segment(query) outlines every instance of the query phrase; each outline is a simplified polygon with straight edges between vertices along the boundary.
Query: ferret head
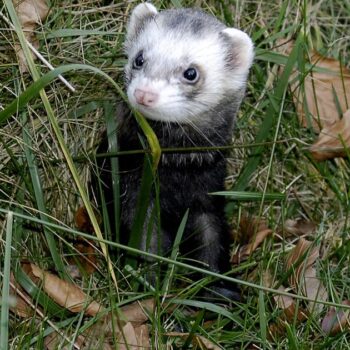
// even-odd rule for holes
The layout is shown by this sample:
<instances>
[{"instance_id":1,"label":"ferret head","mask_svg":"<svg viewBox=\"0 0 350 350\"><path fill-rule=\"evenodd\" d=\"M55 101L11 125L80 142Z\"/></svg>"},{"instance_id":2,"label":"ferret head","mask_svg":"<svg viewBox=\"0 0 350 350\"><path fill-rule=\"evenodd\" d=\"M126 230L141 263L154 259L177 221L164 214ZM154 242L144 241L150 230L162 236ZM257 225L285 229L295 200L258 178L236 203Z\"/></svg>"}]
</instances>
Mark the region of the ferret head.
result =
<instances>
[{"instance_id":1,"label":"ferret head","mask_svg":"<svg viewBox=\"0 0 350 350\"><path fill-rule=\"evenodd\" d=\"M148 3L142 3L133 10L128 24L125 50L128 57L128 62L125 69L128 99L131 105L138 110L148 118L165 122L196 123L223 101L235 96L242 96L245 86L248 72L253 60L254 52L252 42L248 35L238 29L228 28L215 18L201 11L192 9L180 9L166 10L159 13L154 6Z\"/></svg>"}]
</instances>

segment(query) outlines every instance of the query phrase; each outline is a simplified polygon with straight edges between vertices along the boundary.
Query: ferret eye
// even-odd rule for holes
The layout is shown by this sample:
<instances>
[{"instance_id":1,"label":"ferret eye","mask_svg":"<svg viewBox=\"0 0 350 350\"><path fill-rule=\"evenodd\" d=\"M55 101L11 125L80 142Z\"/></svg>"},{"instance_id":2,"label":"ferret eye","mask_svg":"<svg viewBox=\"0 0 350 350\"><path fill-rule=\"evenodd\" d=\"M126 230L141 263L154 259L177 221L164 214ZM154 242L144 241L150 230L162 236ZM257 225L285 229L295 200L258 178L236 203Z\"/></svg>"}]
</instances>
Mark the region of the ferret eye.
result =
<instances>
[{"instance_id":1,"label":"ferret eye","mask_svg":"<svg viewBox=\"0 0 350 350\"><path fill-rule=\"evenodd\" d=\"M196 82L198 79L199 75L196 69L191 67L184 71L183 76L186 80L192 83Z\"/></svg>"},{"instance_id":2,"label":"ferret eye","mask_svg":"<svg viewBox=\"0 0 350 350\"><path fill-rule=\"evenodd\" d=\"M138 56L134 59L133 68L138 69L139 69L143 66L144 62L143 52L142 54L142 52L138 54Z\"/></svg>"}]
</instances>

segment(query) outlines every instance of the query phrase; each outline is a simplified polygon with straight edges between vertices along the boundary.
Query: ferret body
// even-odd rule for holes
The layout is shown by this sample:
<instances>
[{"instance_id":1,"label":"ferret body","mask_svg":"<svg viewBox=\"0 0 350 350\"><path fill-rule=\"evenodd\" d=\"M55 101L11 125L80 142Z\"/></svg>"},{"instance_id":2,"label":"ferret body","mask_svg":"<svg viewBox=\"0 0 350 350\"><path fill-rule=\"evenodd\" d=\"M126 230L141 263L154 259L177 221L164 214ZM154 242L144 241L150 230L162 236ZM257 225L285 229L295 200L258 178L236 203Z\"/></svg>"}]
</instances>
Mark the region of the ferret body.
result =
<instances>
[{"instance_id":1,"label":"ferret body","mask_svg":"<svg viewBox=\"0 0 350 350\"><path fill-rule=\"evenodd\" d=\"M234 28L228 28L215 18L201 11L192 9L175 9L159 12L148 2L137 6L132 13L128 24L125 48L128 60L125 70L127 93L130 104L146 117L158 138L162 148L226 146L231 140L235 117L244 95L247 76L253 59L253 45L248 35ZM170 251L180 223L185 213L189 210L181 251L214 272L227 272L229 268L229 232L224 213L224 200L218 196L212 196L208 193L224 190L226 163L222 152L211 150L206 152L178 153L163 153L158 168L161 235L154 224L150 242L146 244L149 219L154 219L155 195L151 196L140 248L156 254L160 245L163 255ZM143 160L141 156L119 157L121 205L121 235L128 237L134 220L141 180ZM126 112L118 114L118 141L120 150L141 149L140 136L141 132L133 116ZM104 192L108 205L110 219L114 219L111 190L110 168L105 164L100 175L106 186ZM236 298L235 290L219 281L213 289L229 298Z\"/></svg>"}]
</instances>

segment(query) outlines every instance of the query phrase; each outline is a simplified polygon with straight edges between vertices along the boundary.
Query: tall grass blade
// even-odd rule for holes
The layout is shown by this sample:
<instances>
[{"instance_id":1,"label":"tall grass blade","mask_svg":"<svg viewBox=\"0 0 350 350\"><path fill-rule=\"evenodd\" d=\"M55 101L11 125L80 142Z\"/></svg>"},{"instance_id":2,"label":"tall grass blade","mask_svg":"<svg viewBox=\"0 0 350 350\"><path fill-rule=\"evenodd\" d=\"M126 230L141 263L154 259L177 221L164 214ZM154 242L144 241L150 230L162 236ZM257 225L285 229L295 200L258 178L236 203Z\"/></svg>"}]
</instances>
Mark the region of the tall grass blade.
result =
<instances>
[{"instance_id":1,"label":"tall grass blade","mask_svg":"<svg viewBox=\"0 0 350 350\"><path fill-rule=\"evenodd\" d=\"M10 289L11 260L12 239L13 229L13 212L9 211L7 215L6 231L5 248L4 264L2 284L1 310L1 319L0 332L0 350L7 350L9 345L8 341L9 335L9 309L10 297L9 293Z\"/></svg>"},{"instance_id":2,"label":"tall grass blade","mask_svg":"<svg viewBox=\"0 0 350 350\"><path fill-rule=\"evenodd\" d=\"M171 253L170 259L175 260L177 259L178 254L183 235L188 218L189 212L189 210L186 210L184 217L182 219L180 224L174 241L173 246ZM166 291L168 290L171 283L171 279L174 273L175 267L174 265L170 265L168 268L163 284L162 291L164 296L166 295Z\"/></svg>"},{"instance_id":3,"label":"tall grass blade","mask_svg":"<svg viewBox=\"0 0 350 350\"><path fill-rule=\"evenodd\" d=\"M33 150L32 143L27 126L27 117L26 112L22 112L22 133L24 153L26 158L27 163L30 175L36 203L40 216L43 221L48 221L49 219L47 213L42 186L42 182L39 175L39 171L35 160L35 156L32 151ZM56 243L55 237L43 224L43 229L48 247L53 260L54 265L60 276L65 279L66 278L65 271L65 267L61 257L61 255Z\"/></svg>"},{"instance_id":4,"label":"tall grass blade","mask_svg":"<svg viewBox=\"0 0 350 350\"><path fill-rule=\"evenodd\" d=\"M115 227L111 227L111 235L110 239L113 241L120 242L119 229L120 231L120 195L119 164L118 157L113 157L105 161L111 161L111 177L112 183L113 201L114 211L113 211ZM108 142L109 147L108 148L109 152L118 152L117 126L117 119L118 108L117 110L117 114L114 108L114 104L105 101L104 106L104 113L106 121L107 134Z\"/></svg>"},{"instance_id":5,"label":"tall grass blade","mask_svg":"<svg viewBox=\"0 0 350 350\"><path fill-rule=\"evenodd\" d=\"M263 348L266 349L267 333L267 323L265 305L264 291L259 291L258 307L259 313L260 329L261 341L263 345Z\"/></svg>"},{"instance_id":6,"label":"tall grass blade","mask_svg":"<svg viewBox=\"0 0 350 350\"><path fill-rule=\"evenodd\" d=\"M152 163L149 156L145 155L144 159L143 172L140 188L137 201L133 224L132 226L130 239L129 240L129 246L135 248L139 248L141 243L142 237L148 225L152 225L150 227L151 233L155 231L156 224L152 218L151 211L153 211L154 207L150 208L150 200L152 195L151 193L154 182L154 173L152 167ZM135 268L138 261L133 258L129 258L126 260L126 264L131 266Z\"/></svg>"},{"instance_id":7,"label":"tall grass blade","mask_svg":"<svg viewBox=\"0 0 350 350\"><path fill-rule=\"evenodd\" d=\"M270 97L270 104L266 111L265 116L255 140L256 143L260 143L265 142L268 138L272 129L276 122L279 111L278 105L280 102L288 86L289 78L297 61L298 56L301 49L301 45L303 36L300 34L297 39L294 47L288 59L283 72L279 80L274 93ZM258 147L252 151L249 158L233 188L234 191L242 191L246 189L252 176L256 170L261 160L264 147Z\"/></svg>"},{"instance_id":8,"label":"tall grass blade","mask_svg":"<svg viewBox=\"0 0 350 350\"><path fill-rule=\"evenodd\" d=\"M231 199L235 201L260 201L264 198L264 201L275 201L273 200L281 201L285 200L286 196L282 193L260 193L256 192L236 191L220 191L222 192L217 192L209 193L212 195L229 197Z\"/></svg>"}]
</instances>

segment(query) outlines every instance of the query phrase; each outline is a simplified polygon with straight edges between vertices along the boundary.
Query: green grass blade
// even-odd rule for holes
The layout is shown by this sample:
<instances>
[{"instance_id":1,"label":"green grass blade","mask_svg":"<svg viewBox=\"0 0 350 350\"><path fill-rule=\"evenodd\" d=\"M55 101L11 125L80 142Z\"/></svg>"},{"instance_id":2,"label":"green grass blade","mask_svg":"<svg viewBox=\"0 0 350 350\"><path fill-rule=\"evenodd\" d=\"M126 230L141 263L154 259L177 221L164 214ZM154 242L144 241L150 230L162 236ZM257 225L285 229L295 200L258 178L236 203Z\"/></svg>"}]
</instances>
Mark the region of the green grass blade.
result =
<instances>
[{"instance_id":1,"label":"green grass blade","mask_svg":"<svg viewBox=\"0 0 350 350\"><path fill-rule=\"evenodd\" d=\"M220 306L212 303L199 301L198 300L180 299L172 299L168 301L172 304L191 306L191 307L198 308L210 311L228 318L235 322L236 324L241 325L243 324L243 321L240 316L236 315L235 313L231 312L223 307Z\"/></svg>"},{"instance_id":2,"label":"green grass blade","mask_svg":"<svg viewBox=\"0 0 350 350\"><path fill-rule=\"evenodd\" d=\"M9 293L10 289L11 260L12 239L13 227L13 213L10 211L7 216L6 232L5 249L4 264L2 286L1 309L0 341L0 350L7 350L9 345L8 341L9 333L9 309L10 297Z\"/></svg>"},{"instance_id":3,"label":"green grass blade","mask_svg":"<svg viewBox=\"0 0 350 350\"><path fill-rule=\"evenodd\" d=\"M58 123L57 119L54 114L48 98L43 88L48 84L50 80L55 78L59 70L59 69L50 72L45 76L40 79L40 74L34 62L23 31L12 1L8 0L5 0L5 5L8 11L17 34L30 71L33 77L34 81L30 88L24 91L22 95L22 101L23 105L39 93L41 98L49 120L66 161L79 192L81 196L82 200L90 218L92 225L97 236L102 239L102 233L99 227L98 222L92 207L89 201L84 187L81 182L76 168L73 162L67 146ZM4 111L0 113L0 125L12 114L16 112L20 107L18 98L11 103ZM108 265L108 269L117 289L118 285L108 253L107 248L104 243L101 243L101 248ZM105 74L108 78L108 80L113 82L117 89L121 90L114 81ZM94 71L98 71L98 69L93 69Z\"/></svg>"},{"instance_id":4,"label":"green grass blade","mask_svg":"<svg viewBox=\"0 0 350 350\"><path fill-rule=\"evenodd\" d=\"M109 82L116 90L121 97L127 102L127 97L119 85L105 73L99 69L91 66L80 64L71 64L69 65L61 66L47 73L40 78L38 77L34 83L30 86L16 99L11 102L4 110L0 112L0 126L15 113L25 106L28 102L39 94L41 90L57 78L58 76L70 71L83 70L89 71L101 76ZM160 159L161 153L161 149L157 138L147 121L139 112L133 110L136 119L147 139L151 152L154 171L156 169ZM45 108L50 108L47 101L45 104ZM55 133L57 133L56 127L55 129ZM62 150L64 154L67 153Z\"/></svg>"},{"instance_id":5,"label":"green grass blade","mask_svg":"<svg viewBox=\"0 0 350 350\"><path fill-rule=\"evenodd\" d=\"M119 164L118 157L114 157L106 160L111 162L111 174L113 197L113 201L114 211L113 213L115 220L114 219L115 227L111 228L112 232L111 233L112 236L111 239L119 243L120 239L119 235L120 223L120 205L119 168ZM105 101L104 106L104 113L106 121L107 134L109 149L110 152L117 152L118 150L117 128L116 115L114 108L114 104Z\"/></svg>"},{"instance_id":6,"label":"green grass blade","mask_svg":"<svg viewBox=\"0 0 350 350\"><path fill-rule=\"evenodd\" d=\"M39 171L35 159L35 157L32 151L32 143L27 126L27 119L26 114L24 111L22 114L22 132L23 144L24 152L28 166L37 207L39 211L39 215L44 222L49 220L47 213L44 197L42 186L42 182L39 175ZM56 243L55 237L44 225L43 228L47 244L54 263L55 268L59 274L62 278L66 279L65 271L65 267L61 257L61 255Z\"/></svg>"},{"instance_id":7,"label":"green grass blade","mask_svg":"<svg viewBox=\"0 0 350 350\"><path fill-rule=\"evenodd\" d=\"M66 29L61 29L53 31L45 35L45 39L60 38L68 37L83 36L81 37L88 36L102 36L106 35L111 36L117 36L121 35L121 33L116 31L110 31L90 30L78 29L74 29L64 28Z\"/></svg>"},{"instance_id":8,"label":"green grass blade","mask_svg":"<svg viewBox=\"0 0 350 350\"><path fill-rule=\"evenodd\" d=\"M267 333L267 323L265 305L264 291L259 291L258 305L259 317L260 325L260 329L261 341L264 349L266 349Z\"/></svg>"},{"instance_id":9,"label":"green grass blade","mask_svg":"<svg viewBox=\"0 0 350 350\"><path fill-rule=\"evenodd\" d=\"M202 309L198 314L192 326L188 336L183 346L184 349L188 349L189 348L192 341L193 337L197 331L200 324L203 321L204 317L205 309Z\"/></svg>"},{"instance_id":10,"label":"green grass blade","mask_svg":"<svg viewBox=\"0 0 350 350\"><path fill-rule=\"evenodd\" d=\"M147 224L154 226L152 222L146 222L147 217L147 213L149 210L149 206L152 188L154 181L154 171L153 173L151 162L147 154L144 159L143 172L140 188L137 201L134 219L131 231L131 234L128 245L131 247L136 248L140 247L141 239ZM126 265L130 265L135 269L137 261L131 257L126 260ZM148 218L152 217L148 214ZM151 230L154 228L152 226Z\"/></svg>"},{"instance_id":11,"label":"green grass blade","mask_svg":"<svg viewBox=\"0 0 350 350\"><path fill-rule=\"evenodd\" d=\"M192 270L201 274L211 276L215 278L224 280L259 290L279 295L282 295L294 298L298 300L302 300L309 301L309 298L304 296L278 290L247 281L220 274L192 265L172 260L169 258L150 253L121 244L120 243L112 242L102 239L103 243L110 245L110 246L122 249L136 255L144 256L151 259L169 264L173 264L179 267ZM14 212L13 215L23 219L32 221L39 224L45 224L49 227L58 231L67 233L88 239L93 241L100 242L99 238L67 227L52 223L46 223L35 217L33 217ZM327 305L343 309L350 309L350 306L338 303L326 301L316 300L315 302L325 305ZM7 214L8 210L0 208L0 212ZM210 303L205 303L211 305Z\"/></svg>"},{"instance_id":12,"label":"green grass blade","mask_svg":"<svg viewBox=\"0 0 350 350\"><path fill-rule=\"evenodd\" d=\"M259 193L255 192L233 191L222 191L220 192L214 192L209 194L213 195L222 196L228 197L233 200L236 201L248 201L246 202L255 201L260 201L264 199L264 201L282 201L286 198L285 194L281 193Z\"/></svg>"},{"instance_id":13,"label":"green grass blade","mask_svg":"<svg viewBox=\"0 0 350 350\"><path fill-rule=\"evenodd\" d=\"M174 241L173 246L171 253L170 259L175 260L176 260L178 255L180 244L182 240L183 235L188 218L189 212L189 210L186 210L186 212L180 224ZM175 266L171 264L168 268L165 279L164 280L162 288L162 294L165 295L170 285L172 276L173 276L175 270Z\"/></svg>"},{"instance_id":14,"label":"green grass blade","mask_svg":"<svg viewBox=\"0 0 350 350\"><path fill-rule=\"evenodd\" d=\"M295 66L300 50L300 44L302 41L302 35L300 34L290 55L286 64L282 75L278 82L274 93L270 97L270 104L265 114L265 117L261 125L258 133L255 139L255 143L261 143L267 140L274 125L275 125L279 110L277 105L281 100L288 86L289 78ZM252 176L256 170L261 160L261 158L264 147L257 147L251 154L249 158L233 188L236 191L242 191L247 187Z\"/></svg>"},{"instance_id":15,"label":"green grass blade","mask_svg":"<svg viewBox=\"0 0 350 350\"><path fill-rule=\"evenodd\" d=\"M40 77L24 91L23 91L19 97L15 99L2 111L0 111L0 126L4 124L11 116L22 109L26 104L39 95L41 90L43 89L56 79L58 76L68 72L79 71L81 70L96 74L107 80L117 91L120 96L126 99L126 97L120 86L111 78L107 74L103 72L99 69L88 65L80 64L70 64L68 65L60 66L49 72Z\"/></svg>"},{"instance_id":16,"label":"green grass blade","mask_svg":"<svg viewBox=\"0 0 350 350\"><path fill-rule=\"evenodd\" d=\"M32 298L35 302L40 304L44 310L46 314L58 317L64 318L72 314L66 309L61 307L56 303L37 286L27 275L23 270L19 263L14 270L14 275L16 280L21 286Z\"/></svg>"}]
</instances>

